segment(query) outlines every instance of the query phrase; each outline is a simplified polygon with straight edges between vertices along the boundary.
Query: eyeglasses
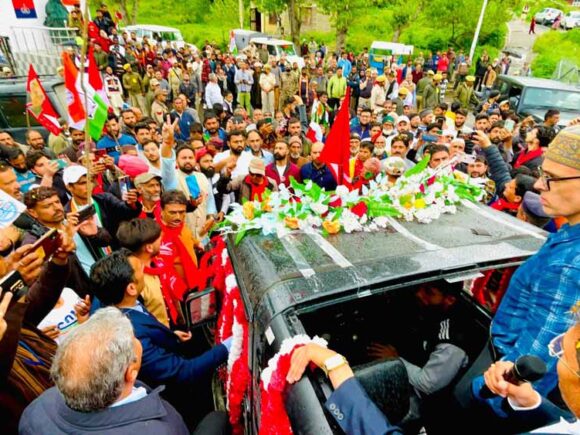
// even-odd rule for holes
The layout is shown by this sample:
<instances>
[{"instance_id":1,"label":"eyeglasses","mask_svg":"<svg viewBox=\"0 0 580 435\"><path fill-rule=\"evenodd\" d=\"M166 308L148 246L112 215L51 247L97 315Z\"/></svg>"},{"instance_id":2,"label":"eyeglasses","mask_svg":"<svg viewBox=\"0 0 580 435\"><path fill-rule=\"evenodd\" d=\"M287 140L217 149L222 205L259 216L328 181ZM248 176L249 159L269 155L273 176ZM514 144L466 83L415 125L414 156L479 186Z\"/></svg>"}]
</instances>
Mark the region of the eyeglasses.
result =
<instances>
[{"instance_id":1,"label":"eyeglasses","mask_svg":"<svg viewBox=\"0 0 580 435\"><path fill-rule=\"evenodd\" d=\"M552 177L546 174L543 169L542 167L538 167L539 178L542 183L544 188L548 191L550 191L550 183L554 182L572 180L576 179L580 179L580 176L564 177Z\"/></svg>"},{"instance_id":2,"label":"eyeglasses","mask_svg":"<svg viewBox=\"0 0 580 435\"><path fill-rule=\"evenodd\" d=\"M580 379L580 370L576 370L571 367L566 361L563 357L564 355L564 350L563 345L564 337L566 333L562 333L551 340L548 346L549 354L551 357L555 357L559 359L565 367L566 367ZM577 359L580 352L580 339L576 344L576 349Z\"/></svg>"}]
</instances>

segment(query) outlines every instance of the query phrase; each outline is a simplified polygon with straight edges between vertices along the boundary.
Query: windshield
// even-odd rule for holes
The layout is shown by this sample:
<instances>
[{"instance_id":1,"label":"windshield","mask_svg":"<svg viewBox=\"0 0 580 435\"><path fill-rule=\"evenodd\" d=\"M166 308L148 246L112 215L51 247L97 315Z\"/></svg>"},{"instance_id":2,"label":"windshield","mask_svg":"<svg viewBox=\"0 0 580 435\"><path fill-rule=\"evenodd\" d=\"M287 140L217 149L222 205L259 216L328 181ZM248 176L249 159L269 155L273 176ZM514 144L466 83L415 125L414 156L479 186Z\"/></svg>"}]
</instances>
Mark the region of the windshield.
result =
<instances>
[{"instance_id":1,"label":"windshield","mask_svg":"<svg viewBox=\"0 0 580 435\"><path fill-rule=\"evenodd\" d=\"M372 48L370 50L370 54L377 56L388 56L392 54L392 50L388 49L384 49Z\"/></svg>"},{"instance_id":2,"label":"windshield","mask_svg":"<svg viewBox=\"0 0 580 435\"><path fill-rule=\"evenodd\" d=\"M580 106L580 92L575 92L571 91L550 89L532 88L528 88L525 93L522 104L525 106L534 107L543 107L556 108L560 110L571 111L577 111Z\"/></svg>"},{"instance_id":3,"label":"windshield","mask_svg":"<svg viewBox=\"0 0 580 435\"><path fill-rule=\"evenodd\" d=\"M296 53L293 45L291 44L287 44L283 45L278 45L281 51L282 52L286 53L288 55L296 55Z\"/></svg>"},{"instance_id":4,"label":"windshield","mask_svg":"<svg viewBox=\"0 0 580 435\"><path fill-rule=\"evenodd\" d=\"M161 37L163 41L182 41L183 37L181 36L180 32L161 32Z\"/></svg>"},{"instance_id":5,"label":"windshield","mask_svg":"<svg viewBox=\"0 0 580 435\"><path fill-rule=\"evenodd\" d=\"M570 17L575 18L580 18L580 11L575 11L577 12L570 12L569 15Z\"/></svg>"}]
</instances>

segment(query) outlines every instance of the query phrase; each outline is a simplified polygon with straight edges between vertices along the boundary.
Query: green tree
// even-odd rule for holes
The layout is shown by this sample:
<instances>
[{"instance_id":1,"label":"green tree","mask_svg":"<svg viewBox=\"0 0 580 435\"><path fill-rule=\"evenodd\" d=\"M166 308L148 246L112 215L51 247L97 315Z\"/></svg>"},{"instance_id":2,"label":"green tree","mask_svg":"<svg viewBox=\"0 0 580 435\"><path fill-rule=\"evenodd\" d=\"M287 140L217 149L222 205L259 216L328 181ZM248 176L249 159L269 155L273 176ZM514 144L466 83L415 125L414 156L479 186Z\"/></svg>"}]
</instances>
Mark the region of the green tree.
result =
<instances>
[{"instance_id":1,"label":"green tree","mask_svg":"<svg viewBox=\"0 0 580 435\"><path fill-rule=\"evenodd\" d=\"M279 15L286 10L288 11L290 26L291 38L297 49L299 49L300 41L302 18L302 8L310 4L310 0L257 0L256 3L259 9L262 11L273 13Z\"/></svg>"},{"instance_id":2,"label":"green tree","mask_svg":"<svg viewBox=\"0 0 580 435\"><path fill-rule=\"evenodd\" d=\"M341 2L334 0L318 0L317 5L321 7L322 11L330 16L336 32L336 47L337 51L341 51L345 49L346 45L346 39L348 32L350 26L354 20L364 13L363 9L368 7L368 2L361 0L344 0Z\"/></svg>"}]
</instances>

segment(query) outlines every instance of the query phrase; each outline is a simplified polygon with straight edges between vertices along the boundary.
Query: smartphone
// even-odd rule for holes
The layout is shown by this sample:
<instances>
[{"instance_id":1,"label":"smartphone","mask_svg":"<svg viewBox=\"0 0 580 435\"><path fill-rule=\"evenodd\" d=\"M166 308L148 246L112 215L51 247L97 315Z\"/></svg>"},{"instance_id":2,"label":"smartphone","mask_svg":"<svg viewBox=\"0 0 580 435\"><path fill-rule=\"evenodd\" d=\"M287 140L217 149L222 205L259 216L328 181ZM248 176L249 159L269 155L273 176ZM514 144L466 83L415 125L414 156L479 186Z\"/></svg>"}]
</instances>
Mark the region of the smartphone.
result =
<instances>
[{"instance_id":1,"label":"smartphone","mask_svg":"<svg viewBox=\"0 0 580 435\"><path fill-rule=\"evenodd\" d=\"M85 221L91 217L95 215L96 211L94 204L92 204L82 209L78 212L78 222L79 224Z\"/></svg>"},{"instance_id":2,"label":"smartphone","mask_svg":"<svg viewBox=\"0 0 580 435\"><path fill-rule=\"evenodd\" d=\"M429 134L423 134L422 137L423 141L426 142L437 142L438 140L438 136Z\"/></svg>"},{"instance_id":3,"label":"smartphone","mask_svg":"<svg viewBox=\"0 0 580 435\"><path fill-rule=\"evenodd\" d=\"M53 160L57 163L59 169L63 169L67 167L68 165L67 161L63 159L55 159L57 160Z\"/></svg>"},{"instance_id":4,"label":"smartphone","mask_svg":"<svg viewBox=\"0 0 580 435\"><path fill-rule=\"evenodd\" d=\"M270 117L266 117L265 119L266 123L272 123L272 118Z\"/></svg>"},{"instance_id":5,"label":"smartphone","mask_svg":"<svg viewBox=\"0 0 580 435\"><path fill-rule=\"evenodd\" d=\"M45 258L47 259L51 257L61 245L62 241L61 237L59 233L56 229L51 229L35 242L32 247L28 250L26 254L28 254L32 252L36 252L40 258L44 259Z\"/></svg>"},{"instance_id":6,"label":"smartphone","mask_svg":"<svg viewBox=\"0 0 580 435\"><path fill-rule=\"evenodd\" d=\"M476 159L476 155L472 154L463 153L461 156L461 157L460 161L467 164L475 163Z\"/></svg>"},{"instance_id":7,"label":"smartphone","mask_svg":"<svg viewBox=\"0 0 580 435\"><path fill-rule=\"evenodd\" d=\"M10 305L16 301L19 295L20 291L24 289L26 285L23 280L19 272L15 270L4 276L0 281L0 296L4 295L5 292L10 292L14 295Z\"/></svg>"},{"instance_id":8,"label":"smartphone","mask_svg":"<svg viewBox=\"0 0 580 435\"><path fill-rule=\"evenodd\" d=\"M514 121L511 119L506 119L504 123L504 127L508 132L512 133L514 129L515 125L515 121Z\"/></svg>"},{"instance_id":9,"label":"smartphone","mask_svg":"<svg viewBox=\"0 0 580 435\"><path fill-rule=\"evenodd\" d=\"M127 194L131 187L129 177L125 176L123 176L118 178L119 187L120 189L122 199L126 194Z\"/></svg>"}]
</instances>

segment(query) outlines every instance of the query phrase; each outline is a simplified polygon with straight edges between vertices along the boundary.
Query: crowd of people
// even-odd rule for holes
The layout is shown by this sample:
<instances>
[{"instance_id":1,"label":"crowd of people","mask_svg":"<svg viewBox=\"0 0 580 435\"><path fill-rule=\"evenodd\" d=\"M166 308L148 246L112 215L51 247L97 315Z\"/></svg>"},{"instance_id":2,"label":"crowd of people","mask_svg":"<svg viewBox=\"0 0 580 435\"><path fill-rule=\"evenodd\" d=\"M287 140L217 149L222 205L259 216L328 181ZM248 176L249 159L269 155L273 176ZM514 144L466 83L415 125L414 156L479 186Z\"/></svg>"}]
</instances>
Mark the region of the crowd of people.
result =
<instances>
[{"instance_id":1,"label":"crowd of people","mask_svg":"<svg viewBox=\"0 0 580 435\"><path fill-rule=\"evenodd\" d=\"M369 67L367 53L329 53L313 41L303 47L305 68L271 56L265 47L249 47L242 56L232 56L207 43L201 53L175 48L125 32L119 35L109 12L101 7L96 14L91 42L111 105L102 136L97 142L85 141L85 134L61 119L62 134L45 136L36 130L28 130L25 144L18 143L9 131L0 131L0 191L22 206L12 222L0 231L0 277L21 277L17 291L0 294L0 413L6 432L51 433L83 430L107 433L186 433L199 424L198 433L224 433L227 420L222 414L211 412L210 377L228 358L230 341L208 348L203 338L190 332L182 304L188 293L205 288L197 273L199 258L209 249L211 235L233 204L258 199L282 185L291 188L291 180L312 182L329 191L337 188L335 176L321 157L337 111L346 98L351 112L349 136L342 139L349 147L351 188L360 189L381 173L393 184L408 169L426 157L432 174L453 163L455 176L485 189L484 204L553 233L538 254L517 270L487 271L483 281L499 279L500 286L473 286L473 297L497 315L491 332L500 358L485 374L485 383L498 395L510 398L511 411L533 412L559 382L570 411L580 414L575 398L579 390L578 328L566 313L580 298L580 224L580 163L578 119L561 131L558 109L549 109L541 122L531 118L520 120L493 84L498 73L509 73L509 60L490 62L485 53L477 63L475 75L469 75L469 58L454 50L385 63L383 72ZM448 385L465 362L458 343L436 341L425 366L408 368L421 397ZM535 387L512 387L500 379L510 363L525 353L545 358L550 373ZM348 405L352 418L338 423L350 434L367 424L389 433L396 433L380 412L364 413ZM307 346L294 359L288 381L297 382L310 360L322 367L334 352ZM360 395L365 406L364 392L351 382L352 372L343 366L330 380L344 402ZM447 290L433 287L423 296L445 308L453 304ZM378 356L394 356L391 348L379 347L373 351ZM440 366L456 368L455 375L441 374ZM70 18L82 22L82 14L75 7ZM553 422L545 417L538 425Z\"/></svg>"}]
</instances>

